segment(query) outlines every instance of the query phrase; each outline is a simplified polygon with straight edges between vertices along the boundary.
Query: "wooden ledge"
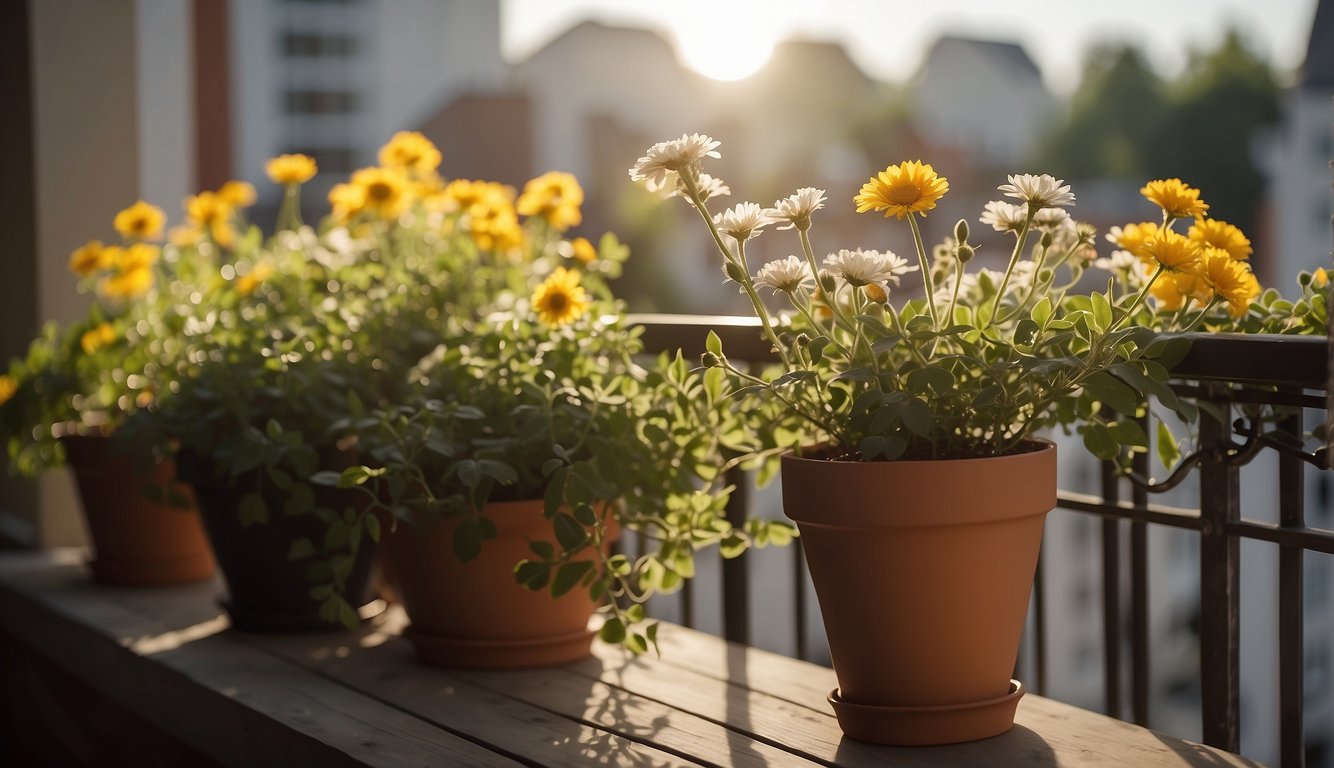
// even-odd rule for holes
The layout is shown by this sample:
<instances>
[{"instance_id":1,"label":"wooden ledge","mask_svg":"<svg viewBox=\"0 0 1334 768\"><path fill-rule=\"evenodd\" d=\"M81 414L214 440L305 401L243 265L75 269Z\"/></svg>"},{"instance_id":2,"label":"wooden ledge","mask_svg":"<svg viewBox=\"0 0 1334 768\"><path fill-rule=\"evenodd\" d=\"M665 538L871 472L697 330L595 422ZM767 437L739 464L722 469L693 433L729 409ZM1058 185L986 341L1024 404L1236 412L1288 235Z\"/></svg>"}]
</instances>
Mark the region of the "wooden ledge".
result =
<instances>
[{"instance_id":1,"label":"wooden ledge","mask_svg":"<svg viewBox=\"0 0 1334 768\"><path fill-rule=\"evenodd\" d=\"M884 748L843 738L824 698L836 683L831 670L667 624L661 630L662 658L629 656L618 649L595 645L595 659L551 669L519 672L444 671L419 666L399 634L407 621L398 606L359 631L280 636L233 633L215 602L219 584L135 591L92 584L77 550L0 555L0 638L46 659L196 753L226 765L525 765L924 766L1256 766L1252 761L1030 694L1020 704L1016 727L1002 736L974 743L932 748Z\"/></svg>"}]
</instances>

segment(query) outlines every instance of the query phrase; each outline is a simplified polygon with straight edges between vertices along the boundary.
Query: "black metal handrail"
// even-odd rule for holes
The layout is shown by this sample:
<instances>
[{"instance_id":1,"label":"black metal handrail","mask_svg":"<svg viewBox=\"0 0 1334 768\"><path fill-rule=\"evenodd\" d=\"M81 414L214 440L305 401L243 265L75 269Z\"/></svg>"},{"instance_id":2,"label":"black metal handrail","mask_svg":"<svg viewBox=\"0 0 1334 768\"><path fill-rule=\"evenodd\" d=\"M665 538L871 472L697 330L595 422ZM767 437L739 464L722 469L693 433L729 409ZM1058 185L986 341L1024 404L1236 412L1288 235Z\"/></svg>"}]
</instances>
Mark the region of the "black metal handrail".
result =
<instances>
[{"instance_id":1,"label":"black metal handrail","mask_svg":"<svg viewBox=\"0 0 1334 768\"><path fill-rule=\"evenodd\" d=\"M1329 356L1328 340L1323 337L1196 333L1182 335L1193 341L1188 353L1172 370L1177 391L1212 407L1201 409L1199 432L1200 453L1193 461L1201 483L1199 509L1184 509L1149 503L1150 493L1163 488L1147 482L1129 483L1111 464L1103 464L1100 496L1060 491L1057 508L1102 517L1102 543L1105 712L1123 717L1122 686L1128 676L1131 697L1130 720L1147 726L1149 714L1148 569L1148 524L1195 531L1200 541L1200 674L1203 741L1237 753L1240 747L1239 594L1240 539L1270 542L1279 547L1279 678L1281 759L1284 766L1303 766L1303 556L1306 551L1334 554L1334 533L1305 524L1302 471L1307 462L1328 470L1325 451L1306 453L1300 449L1304 409L1324 409ZM632 314L630 321L642 326L646 352L681 349L692 358L702 353L708 331L718 333L730 358L761 363L777 359L751 317ZM1277 450L1281 492L1277 525L1243 519L1240 512L1240 466L1266 447ZM725 637L741 643L750 643L748 573L743 559L724 563L722 588ZM1034 589L1035 690L1046 690L1046 610L1041 561ZM1283 406L1290 410L1269 435L1242 420L1231 423L1238 406L1257 404ZM805 573L799 547L793 547L798 655L805 657ZM1122 614L1123 529L1129 527L1129 622ZM734 497L727 513L735 523L745 518L747 498L743 492ZM1129 629L1130 667L1126 670L1122 652ZM1138 457L1137 473L1147 475L1148 455ZM691 623L690 592L685 593L684 618ZM739 490L748 487L739 474L733 481ZM1129 502L1121 498L1129 486Z\"/></svg>"}]
</instances>

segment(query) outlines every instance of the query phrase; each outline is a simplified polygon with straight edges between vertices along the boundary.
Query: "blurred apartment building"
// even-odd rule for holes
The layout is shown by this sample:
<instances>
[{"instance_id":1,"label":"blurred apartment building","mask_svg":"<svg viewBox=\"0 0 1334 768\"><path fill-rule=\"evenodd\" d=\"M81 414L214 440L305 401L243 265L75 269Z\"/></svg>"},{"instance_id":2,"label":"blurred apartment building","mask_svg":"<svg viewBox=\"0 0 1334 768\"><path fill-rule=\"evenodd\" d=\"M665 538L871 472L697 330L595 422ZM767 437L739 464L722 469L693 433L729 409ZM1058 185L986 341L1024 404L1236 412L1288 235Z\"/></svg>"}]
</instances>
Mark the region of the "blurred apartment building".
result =
<instances>
[{"instance_id":1,"label":"blurred apartment building","mask_svg":"<svg viewBox=\"0 0 1334 768\"><path fill-rule=\"evenodd\" d=\"M42 180L31 306L8 306L25 340L37 319L59 317L79 302L63 266L70 250L88 237L110 237L110 214L139 196L158 202L175 218L183 194L231 178L247 178L261 191L260 222L277 195L263 176L263 160L282 152L305 152L318 158L323 178L305 199L312 214L322 209L321 188L374 161L376 148L397 129L420 129L442 146L445 175L515 183L552 168L576 173L588 190L584 234L615 230L637 248L631 267L670 287L667 311L745 311L726 285L695 213L678 201L658 206L625 173L651 143L689 132L708 133L724 143L711 169L736 192L727 205L749 198L766 205L804 185L826 188L830 199L813 232L819 252L860 245L911 252L902 223L853 214L851 197L870 174L899 159L922 158L950 177L952 192L928 221L926 239L938 241L958 218L968 218L979 238L991 236L975 219L1006 173L1028 172L1034 142L1061 110L1030 56L1015 43L946 37L932 45L914 77L900 85L869 78L838 43L803 39L779 43L765 67L738 83L708 80L683 65L665 34L586 21L566 30L524 61L507 65L500 55L500 3L471 0L108 0L96 4L46 0L32 4L36 176ZM1334 89L1334 3L1321 2L1308 58L1271 152L1281 273L1328 263L1330 247L1330 102ZM1049 517L1046 544L1050 694L1096 710L1102 702L1101 525L1090 517L1060 511ZM1188 534L1152 531L1150 538L1151 725L1188 736L1198 733L1198 544ZM1263 760L1276 756L1276 564L1272 547L1248 542L1243 548L1243 750ZM1315 756L1334 766L1334 557L1311 554L1306 559L1307 719ZM1121 185L1081 185L1079 214L1103 226L1120 221L1139 196ZM1273 516L1272 465L1246 469L1244 516L1265 520ZM1096 468L1073 441L1063 453L1061 487L1089 491L1096 487ZM790 620L767 610L756 621L757 642L791 653ZM754 242L752 265L796 250L790 232L773 232ZM1332 526L1327 490L1311 474L1312 524ZM51 544L78 540L79 531L44 521L38 538ZM1002 258L1009 244L986 240L979 259ZM43 497L59 499L66 480L43 479ZM758 496L759 512L780 515L776 494ZM1197 500L1189 489L1163 501L1188 506ZM127 39L131 55L116 55Z\"/></svg>"}]
</instances>

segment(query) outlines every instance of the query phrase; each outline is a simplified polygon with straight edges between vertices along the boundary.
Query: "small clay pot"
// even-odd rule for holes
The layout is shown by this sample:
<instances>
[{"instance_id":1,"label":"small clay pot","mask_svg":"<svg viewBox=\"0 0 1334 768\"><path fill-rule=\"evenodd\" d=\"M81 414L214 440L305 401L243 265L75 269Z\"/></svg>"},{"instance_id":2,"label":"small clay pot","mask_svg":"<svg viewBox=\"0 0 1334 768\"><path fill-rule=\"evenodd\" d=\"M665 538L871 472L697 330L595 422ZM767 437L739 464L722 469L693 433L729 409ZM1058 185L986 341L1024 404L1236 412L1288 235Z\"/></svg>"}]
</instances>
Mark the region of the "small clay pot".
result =
<instances>
[{"instance_id":1,"label":"small clay pot","mask_svg":"<svg viewBox=\"0 0 1334 768\"><path fill-rule=\"evenodd\" d=\"M111 444L111 438L101 434L67 435L59 438L78 487L94 553L89 563L94 579L107 584L149 587L195 582L209 578L215 572L214 559L204 533L191 488L175 479L175 468L169 460L155 463L146 455L140 463Z\"/></svg>"},{"instance_id":2,"label":"small clay pot","mask_svg":"<svg viewBox=\"0 0 1334 768\"><path fill-rule=\"evenodd\" d=\"M579 585L557 599L548 590L532 591L515 580L515 565L533 556L528 542L554 540L551 524L544 516L542 500L490 503L481 512L497 526L497 537L484 542L478 557L464 563L454 554L453 539L459 518L445 517L427 531L403 522L385 538L387 559L396 577L398 594L412 623L406 633L422 662L438 666L478 668L528 668L555 665L588 657L595 632L589 625L597 605ZM609 519L608 547L616 532L615 520ZM591 559L593 554L587 551L582 558Z\"/></svg>"},{"instance_id":3,"label":"small clay pot","mask_svg":"<svg viewBox=\"0 0 1334 768\"><path fill-rule=\"evenodd\" d=\"M781 474L785 514L796 522L822 612L839 687L829 698L845 734L857 739L900 745L939 744L987 738L1008 730L1023 689L1012 677L1039 553L1045 516L1056 502L1056 451L1051 443L1033 441L1022 453L992 458L927 461L853 462L784 456Z\"/></svg>"}]
</instances>

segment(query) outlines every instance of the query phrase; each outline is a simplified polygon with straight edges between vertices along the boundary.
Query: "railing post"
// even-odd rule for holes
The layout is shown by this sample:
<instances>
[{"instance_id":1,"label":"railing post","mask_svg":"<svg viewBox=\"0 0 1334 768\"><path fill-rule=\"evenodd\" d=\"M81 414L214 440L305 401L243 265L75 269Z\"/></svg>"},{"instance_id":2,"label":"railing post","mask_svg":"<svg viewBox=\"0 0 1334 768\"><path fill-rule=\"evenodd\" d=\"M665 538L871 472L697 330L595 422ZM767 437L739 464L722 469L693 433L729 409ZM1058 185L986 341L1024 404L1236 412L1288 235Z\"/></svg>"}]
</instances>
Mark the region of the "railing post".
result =
<instances>
[{"instance_id":1,"label":"railing post","mask_svg":"<svg viewBox=\"0 0 1334 768\"><path fill-rule=\"evenodd\" d=\"M1122 652L1120 519L1109 517L1102 520L1101 530L1102 544L1104 644L1104 686L1105 714L1119 719L1121 715L1121 662ZM1119 499L1119 473L1112 462L1104 460L1101 464L1101 494L1103 503L1114 505Z\"/></svg>"},{"instance_id":2,"label":"railing post","mask_svg":"<svg viewBox=\"0 0 1334 768\"><path fill-rule=\"evenodd\" d=\"M1239 540L1228 532L1228 525L1239 520L1239 469L1222 461L1218 454L1206 460L1200 467L1201 523L1200 565L1201 569L1200 650L1203 742L1236 753L1240 747L1239 720ZM1231 406L1222 396L1212 400L1217 410L1217 416L1201 408L1200 441L1203 446L1221 446L1228 443L1231 435ZM1221 394L1218 385L1208 385L1211 394Z\"/></svg>"},{"instance_id":3,"label":"railing post","mask_svg":"<svg viewBox=\"0 0 1334 768\"><path fill-rule=\"evenodd\" d=\"M1279 548L1279 626L1280 764L1285 768L1300 768L1305 762L1303 719L1304 697L1304 586L1303 571L1304 549L1297 545L1281 544ZM1304 528L1304 462L1299 458L1286 454L1279 454L1279 524L1284 527ZM1300 442L1302 436L1302 418L1299 410L1282 418L1278 425L1279 431Z\"/></svg>"},{"instance_id":4,"label":"railing post","mask_svg":"<svg viewBox=\"0 0 1334 768\"><path fill-rule=\"evenodd\" d=\"M743 557L722 561L722 594L723 634L728 641L750 645L748 558ZM727 474L727 483L735 488L727 503L726 517L733 526L740 528L744 526L749 502L749 489L750 477L737 467Z\"/></svg>"}]
</instances>

